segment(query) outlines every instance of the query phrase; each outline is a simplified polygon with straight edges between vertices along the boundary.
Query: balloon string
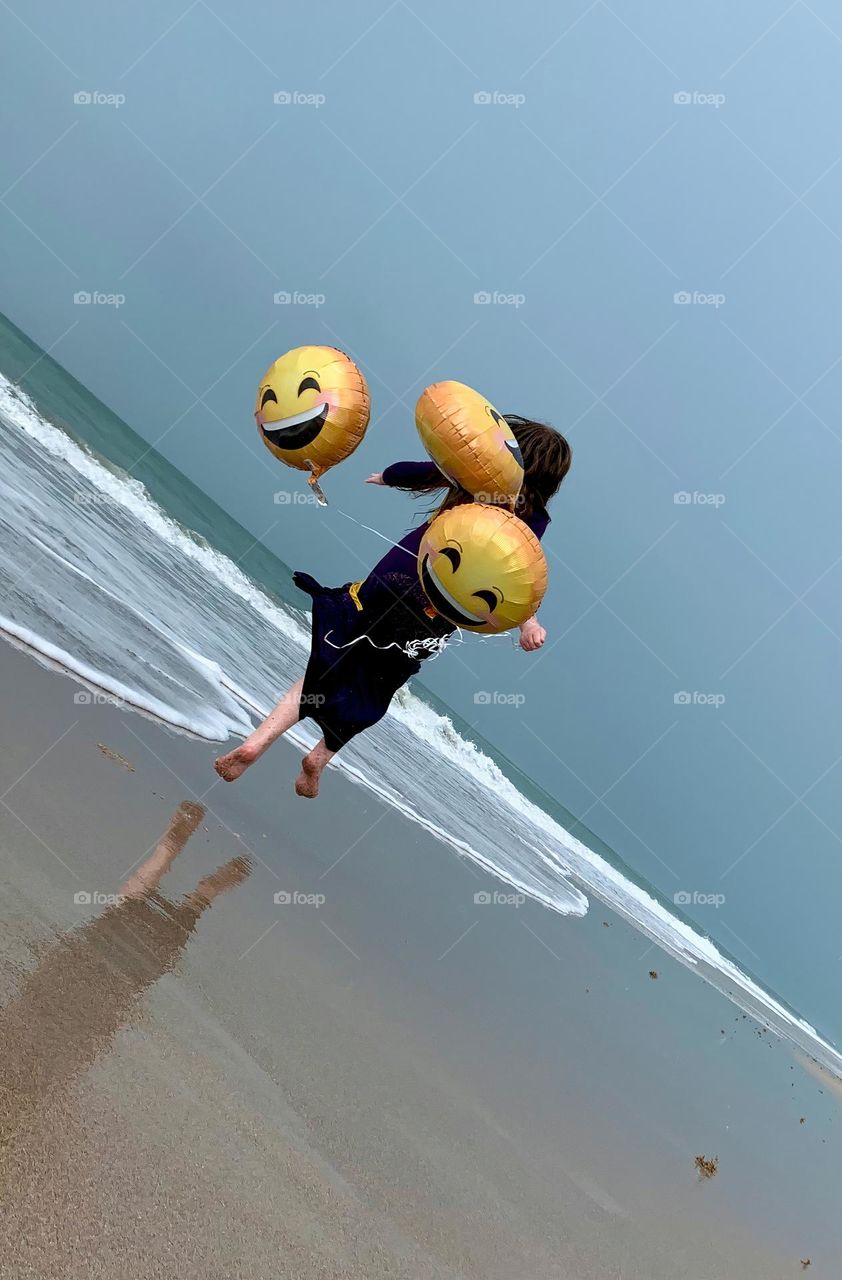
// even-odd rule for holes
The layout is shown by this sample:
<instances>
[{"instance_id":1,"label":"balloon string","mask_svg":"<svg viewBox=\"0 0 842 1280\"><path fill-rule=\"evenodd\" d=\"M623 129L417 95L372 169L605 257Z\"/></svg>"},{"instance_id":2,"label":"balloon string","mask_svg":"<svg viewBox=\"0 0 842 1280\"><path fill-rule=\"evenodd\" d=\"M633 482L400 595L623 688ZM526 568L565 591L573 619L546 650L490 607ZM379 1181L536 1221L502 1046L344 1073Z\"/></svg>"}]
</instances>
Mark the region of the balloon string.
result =
<instances>
[{"instance_id":1,"label":"balloon string","mask_svg":"<svg viewBox=\"0 0 842 1280\"><path fill-rule=\"evenodd\" d=\"M394 547L401 550L411 557L415 563L417 559L415 554L377 529L367 525L335 505L330 508L340 515L348 519L363 529L374 534ZM480 642L509 639L508 633L504 633L493 635L480 635L472 632ZM357 639L368 639L375 648L403 647L394 642L386 646L376 646L365 633ZM433 656L437 657L443 652L448 639L453 639L453 635L449 637L443 637L444 643L436 651ZM465 643L462 628L456 627L455 634L458 638L457 643ZM408 645L423 645L424 641L409 641ZM512 637L512 647L519 648L519 642ZM334 645L328 640L332 647L337 648L348 647ZM407 655L413 657L418 656L413 653Z\"/></svg>"},{"instance_id":2,"label":"balloon string","mask_svg":"<svg viewBox=\"0 0 842 1280\"><path fill-rule=\"evenodd\" d=\"M340 508L334 506L333 510L365 530L374 534L390 544L393 547L400 549L408 555L415 561L417 556L407 548L396 542L378 530L365 524Z\"/></svg>"}]
</instances>

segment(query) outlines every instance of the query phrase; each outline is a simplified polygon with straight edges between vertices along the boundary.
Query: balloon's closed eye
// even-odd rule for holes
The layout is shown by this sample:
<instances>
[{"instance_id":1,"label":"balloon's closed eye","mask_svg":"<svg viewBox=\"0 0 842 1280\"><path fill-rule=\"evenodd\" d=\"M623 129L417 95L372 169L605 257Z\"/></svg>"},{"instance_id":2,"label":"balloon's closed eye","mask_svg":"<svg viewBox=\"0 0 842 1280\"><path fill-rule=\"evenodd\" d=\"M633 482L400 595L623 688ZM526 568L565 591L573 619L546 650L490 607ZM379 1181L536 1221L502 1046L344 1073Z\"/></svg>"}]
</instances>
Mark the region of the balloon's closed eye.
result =
<instances>
[{"instance_id":1,"label":"balloon's closed eye","mask_svg":"<svg viewBox=\"0 0 842 1280\"><path fill-rule=\"evenodd\" d=\"M274 391L269 387L263 394L261 400L261 410L268 403L277 403L277 397Z\"/></svg>"},{"instance_id":2,"label":"balloon's closed eye","mask_svg":"<svg viewBox=\"0 0 842 1280\"><path fill-rule=\"evenodd\" d=\"M498 606L499 602L497 594L493 591L489 590L481 590L473 593L474 597L481 600L488 605L489 611L493 612Z\"/></svg>"},{"instance_id":3,"label":"balloon's closed eye","mask_svg":"<svg viewBox=\"0 0 842 1280\"><path fill-rule=\"evenodd\" d=\"M299 397L305 390L311 389L318 393L321 390L319 384L315 378L307 376L300 383L298 390Z\"/></svg>"}]
</instances>

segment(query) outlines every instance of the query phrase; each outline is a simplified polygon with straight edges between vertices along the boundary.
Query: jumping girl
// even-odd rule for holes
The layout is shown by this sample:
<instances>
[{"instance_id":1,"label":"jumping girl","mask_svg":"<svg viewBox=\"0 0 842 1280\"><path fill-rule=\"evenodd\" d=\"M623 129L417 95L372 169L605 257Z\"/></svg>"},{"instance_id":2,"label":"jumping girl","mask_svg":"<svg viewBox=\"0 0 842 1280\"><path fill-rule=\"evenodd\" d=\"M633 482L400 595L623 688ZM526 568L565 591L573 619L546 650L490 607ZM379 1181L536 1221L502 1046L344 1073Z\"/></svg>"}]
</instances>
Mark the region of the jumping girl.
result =
<instances>
[{"instance_id":1,"label":"jumping girl","mask_svg":"<svg viewBox=\"0 0 842 1280\"><path fill-rule=\"evenodd\" d=\"M300 797L315 798L324 767L350 739L382 719L396 691L420 670L421 662L439 649L456 628L432 610L418 579L416 560L423 535L435 514L473 499L466 491L448 483L433 462L398 462L369 477L367 483L385 485L416 494L446 492L434 513L393 547L363 580L336 588L323 587L307 573L295 572L293 581L313 598L311 652L305 674L286 693L265 719L240 746L215 761L215 770L225 781L235 781L273 742L302 718L315 719L324 736L304 758L294 789ZM514 415L505 415L521 450L525 478L514 510L540 540L551 522L546 507L570 468L572 454L566 439L552 427ZM534 615L520 626L520 646L527 652L542 647L547 633Z\"/></svg>"}]
</instances>

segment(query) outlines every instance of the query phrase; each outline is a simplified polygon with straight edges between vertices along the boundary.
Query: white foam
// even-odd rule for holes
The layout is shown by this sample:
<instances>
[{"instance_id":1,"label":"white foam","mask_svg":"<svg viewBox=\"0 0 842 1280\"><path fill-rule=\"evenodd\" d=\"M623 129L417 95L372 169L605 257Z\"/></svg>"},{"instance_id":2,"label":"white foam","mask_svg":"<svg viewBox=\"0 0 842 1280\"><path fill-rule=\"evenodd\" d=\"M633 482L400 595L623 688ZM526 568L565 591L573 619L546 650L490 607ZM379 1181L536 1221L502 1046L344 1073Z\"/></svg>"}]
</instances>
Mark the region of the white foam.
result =
<instances>
[{"instance_id":1,"label":"white foam","mask_svg":"<svg viewBox=\"0 0 842 1280\"><path fill-rule=\"evenodd\" d=\"M66 433L45 420L27 395L0 373L0 414L56 457L66 463L115 503L122 506L160 538L178 548L180 552L198 563L228 589L241 598L282 632L302 644L307 637L299 621L292 614L279 608L228 558L194 535L190 536L184 528L164 513L151 497L142 482L131 476L114 472L72 440Z\"/></svg>"},{"instance_id":2,"label":"white foam","mask_svg":"<svg viewBox=\"0 0 842 1280\"><path fill-rule=\"evenodd\" d=\"M63 669L86 685L101 689L113 699L116 705L142 710L158 719L199 737L218 742L228 736L231 720L209 707L206 713L191 717L183 716L173 707L152 696L144 694L104 672L82 661L64 649L12 620L0 615L0 631Z\"/></svg>"}]
</instances>

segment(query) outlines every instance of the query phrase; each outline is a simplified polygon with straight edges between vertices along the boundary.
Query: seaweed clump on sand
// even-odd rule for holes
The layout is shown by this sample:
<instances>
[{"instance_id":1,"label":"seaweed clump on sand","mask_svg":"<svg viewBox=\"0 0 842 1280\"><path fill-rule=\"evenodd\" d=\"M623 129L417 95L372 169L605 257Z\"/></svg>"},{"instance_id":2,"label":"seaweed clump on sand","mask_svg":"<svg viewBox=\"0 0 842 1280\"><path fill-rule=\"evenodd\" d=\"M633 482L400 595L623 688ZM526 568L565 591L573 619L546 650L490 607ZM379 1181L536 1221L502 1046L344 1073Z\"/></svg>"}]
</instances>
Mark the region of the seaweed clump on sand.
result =
<instances>
[{"instance_id":1,"label":"seaweed clump on sand","mask_svg":"<svg viewBox=\"0 0 842 1280\"><path fill-rule=\"evenodd\" d=\"M695 1158L694 1163L699 1175L700 1180L712 1178L718 1171L719 1158L717 1156L710 1158L698 1154Z\"/></svg>"}]
</instances>

